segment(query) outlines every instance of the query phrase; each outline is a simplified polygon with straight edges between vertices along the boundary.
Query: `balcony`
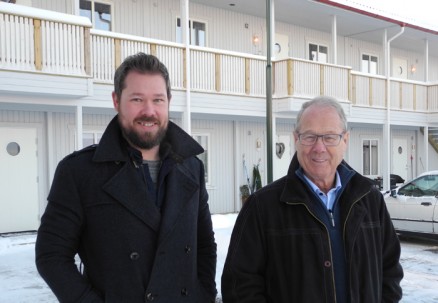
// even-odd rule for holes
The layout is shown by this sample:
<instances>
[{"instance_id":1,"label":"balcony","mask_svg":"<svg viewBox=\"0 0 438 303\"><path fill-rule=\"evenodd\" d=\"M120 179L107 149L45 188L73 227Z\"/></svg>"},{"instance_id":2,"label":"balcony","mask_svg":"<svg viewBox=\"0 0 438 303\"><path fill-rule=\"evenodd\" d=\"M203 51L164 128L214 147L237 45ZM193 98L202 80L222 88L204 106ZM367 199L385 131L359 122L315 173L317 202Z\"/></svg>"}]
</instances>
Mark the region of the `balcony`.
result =
<instances>
[{"instance_id":1,"label":"balcony","mask_svg":"<svg viewBox=\"0 0 438 303\"><path fill-rule=\"evenodd\" d=\"M97 30L92 29L88 19L81 17L3 4L0 8L0 73L2 81L0 91L26 93L64 94L73 97L87 97L93 84L112 84L114 71L126 56L142 51L158 56L168 68L174 90L186 90L188 81L186 71L190 70L190 91L245 97L264 98L266 91L266 61L264 57L247 54L191 46L189 51L181 44ZM359 107L387 108L387 81L385 77L365 74L354 71L349 67L330 64L324 64L296 58L273 61L273 98L279 102L293 103L295 99L309 98L321 94L333 96ZM390 109L411 112L434 112L438 110L438 85L418 82L390 79ZM42 84L34 86L26 85L26 81Z\"/></svg>"}]
</instances>

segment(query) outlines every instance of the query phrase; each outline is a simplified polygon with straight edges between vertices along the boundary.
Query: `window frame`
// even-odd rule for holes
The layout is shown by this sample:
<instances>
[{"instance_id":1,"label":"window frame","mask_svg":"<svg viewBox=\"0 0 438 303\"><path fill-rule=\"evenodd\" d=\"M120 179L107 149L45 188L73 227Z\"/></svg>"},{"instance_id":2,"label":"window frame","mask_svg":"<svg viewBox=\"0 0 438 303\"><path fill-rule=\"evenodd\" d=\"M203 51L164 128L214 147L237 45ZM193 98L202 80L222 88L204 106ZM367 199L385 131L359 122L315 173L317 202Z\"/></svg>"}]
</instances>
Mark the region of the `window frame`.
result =
<instances>
[{"instance_id":1,"label":"window frame","mask_svg":"<svg viewBox=\"0 0 438 303\"><path fill-rule=\"evenodd\" d=\"M211 147L210 149L211 143L211 137L210 133L206 132L192 132L192 138L201 145L204 149L205 150L203 154L198 155L198 157L204 165L205 175L205 181L206 185L211 185ZM206 137L206 148L199 140L195 137ZM205 163L204 158L199 156L204 154L205 152L206 154L205 158L207 163Z\"/></svg>"},{"instance_id":2,"label":"window frame","mask_svg":"<svg viewBox=\"0 0 438 303\"><path fill-rule=\"evenodd\" d=\"M379 56L378 56L374 54L363 52L360 56L360 68L361 72L370 74L374 75L378 75L379 71ZM372 58L375 58L376 60L376 68L375 72L372 72L371 70L371 66ZM363 64L365 60L363 58L364 56L368 56L369 58L367 61L367 70L364 70L364 64Z\"/></svg>"},{"instance_id":3,"label":"window frame","mask_svg":"<svg viewBox=\"0 0 438 303\"><path fill-rule=\"evenodd\" d=\"M190 45L192 45L202 47L207 47L208 45L208 24L206 21L198 19L189 18L189 35ZM205 30L204 45L194 44L192 33L193 29L193 24L194 22L203 24L205 26ZM178 26L178 20L181 25L181 17L176 15L175 20L175 41L178 43L184 43L182 40L182 26ZM180 31L180 33L177 32Z\"/></svg>"},{"instance_id":4,"label":"window frame","mask_svg":"<svg viewBox=\"0 0 438 303\"><path fill-rule=\"evenodd\" d=\"M91 15L91 20L90 20L92 24L94 29L108 31L112 32L114 27L114 5L112 1L102 0L84 0L82 1L89 2L90 2L91 6L91 11L90 9ZM110 15L111 19L109 23L109 31L108 29L100 28L96 27L97 24L95 18L95 3L106 5L108 5L110 10ZM79 7L78 11L80 16L84 15L81 15L81 11L80 4L81 0L79 0L78 3ZM88 16L83 16L85 17L89 18Z\"/></svg>"},{"instance_id":5,"label":"window frame","mask_svg":"<svg viewBox=\"0 0 438 303\"><path fill-rule=\"evenodd\" d=\"M365 138L361 138L362 161L361 162L362 174L367 177L371 178L375 178L379 176L380 174L380 140L377 138L373 138L367 137ZM365 155L364 146L365 141L369 141L369 150L370 160L368 164L369 165L368 169L370 174L366 174L365 166L365 162L364 155ZM375 154L377 158L376 162L376 166L377 166L375 174L373 174L373 155L371 147L374 140L376 143L376 150Z\"/></svg>"},{"instance_id":6,"label":"window frame","mask_svg":"<svg viewBox=\"0 0 438 303\"><path fill-rule=\"evenodd\" d=\"M311 62L325 63L329 63L329 49L328 45L317 43L312 42L308 42L307 45L307 52L306 50L308 60L313 61ZM326 59L325 61L320 61L320 55L318 54L323 53L319 51L321 47L327 48ZM315 60L311 59L311 52L310 48L312 45L317 47L316 59Z\"/></svg>"}]
</instances>

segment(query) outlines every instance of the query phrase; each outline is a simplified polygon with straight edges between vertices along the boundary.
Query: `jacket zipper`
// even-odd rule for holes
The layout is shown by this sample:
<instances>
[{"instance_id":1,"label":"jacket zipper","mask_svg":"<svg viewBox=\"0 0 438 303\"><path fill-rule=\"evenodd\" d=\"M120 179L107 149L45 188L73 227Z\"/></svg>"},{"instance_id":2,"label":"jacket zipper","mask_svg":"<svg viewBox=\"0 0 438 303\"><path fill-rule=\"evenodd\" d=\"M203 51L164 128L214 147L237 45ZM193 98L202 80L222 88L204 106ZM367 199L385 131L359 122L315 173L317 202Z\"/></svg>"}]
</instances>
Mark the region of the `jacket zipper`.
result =
<instances>
[{"instance_id":1,"label":"jacket zipper","mask_svg":"<svg viewBox=\"0 0 438 303\"><path fill-rule=\"evenodd\" d=\"M353 208L361 199L370 193L370 191L367 191L366 193L353 202L347 214L344 224L343 233L343 238L345 244L345 240L346 228L347 222ZM349 274L349 281L351 281L352 276L351 271L352 273L352 269L350 265ZM350 264L352 264L352 254L350 254ZM356 239L356 236L353 242L354 243Z\"/></svg>"},{"instance_id":2,"label":"jacket zipper","mask_svg":"<svg viewBox=\"0 0 438 303\"><path fill-rule=\"evenodd\" d=\"M305 203L297 203L285 202L286 204L291 205L304 205L304 206L311 215L319 222L323 225L326 230L327 236L329 243L330 260L332 265L333 265L333 260L331 246L331 241L328 230L325 224L317 217L313 214ZM336 294L336 289L334 275L334 270L332 266L332 283L333 287L334 303L338 302L337 301ZM332 213L331 212L331 216L333 227L334 225L334 221Z\"/></svg>"}]
</instances>

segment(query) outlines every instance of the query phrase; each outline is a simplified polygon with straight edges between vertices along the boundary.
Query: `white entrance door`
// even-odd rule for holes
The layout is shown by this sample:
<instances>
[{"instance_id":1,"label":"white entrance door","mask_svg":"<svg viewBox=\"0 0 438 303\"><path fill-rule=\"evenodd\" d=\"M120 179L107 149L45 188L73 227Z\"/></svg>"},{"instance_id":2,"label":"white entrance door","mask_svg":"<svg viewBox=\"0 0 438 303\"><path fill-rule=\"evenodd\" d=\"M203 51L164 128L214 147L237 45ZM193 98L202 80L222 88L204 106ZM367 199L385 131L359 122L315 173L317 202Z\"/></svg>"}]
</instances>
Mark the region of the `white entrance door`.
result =
<instances>
[{"instance_id":1,"label":"white entrance door","mask_svg":"<svg viewBox=\"0 0 438 303\"><path fill-rule=\"evenodd\" d=\"M275 40L273 52L273 56L278 60L285 59L289 57L289 39L288 35L285 35L276 33L275 36Z\"/></svg>"},{"instance_id":2,"label":"white entrance door","mask_svg":"<svg viewBox=\"0 0 438 303\"><path fill-rule=\"evenodd\" d=\"M38 196L37 163L37 130L34 128L24 128L0 127L0 233L34 230L38 228L39 224L38 211L39 213Z\"/></svg>"},{"instance_id":3,"label":"white entrance door","mask_svg":"<svg viewBox=\"0 0 438 303\"><path fill-rule=\"evenodd\" d=\"M406 59L398 58L394 57L396 58L393 58L392 75L394 77L402 79L407 79L408 77L408 70L407 72L408 67L408 63Z\"/></svg>"},{"instance_id":4,"label":"white entrance door","mask_svg":"<svg viewBox=\"0 0 438 303\"><path fill-rule=\"evenodd\" d=\"M409 158L408 143L408 138L393 137L392 164L392 169L391 173L398 175L407 181L408 173L408 163Z\"/></svg>"},{"instance_id":5,"label":"white entrance door","mask_svg":"<svg viewBox=\"0 0 438 303\"><path fill-rule=\"evenodd\" d=\"M290 145L291 135L279 135L277 141L273 143L276 145L276 152L273 156L273 180L276 180L286 175L291 161L291 149Z\"/></svg>"}]
</instances>

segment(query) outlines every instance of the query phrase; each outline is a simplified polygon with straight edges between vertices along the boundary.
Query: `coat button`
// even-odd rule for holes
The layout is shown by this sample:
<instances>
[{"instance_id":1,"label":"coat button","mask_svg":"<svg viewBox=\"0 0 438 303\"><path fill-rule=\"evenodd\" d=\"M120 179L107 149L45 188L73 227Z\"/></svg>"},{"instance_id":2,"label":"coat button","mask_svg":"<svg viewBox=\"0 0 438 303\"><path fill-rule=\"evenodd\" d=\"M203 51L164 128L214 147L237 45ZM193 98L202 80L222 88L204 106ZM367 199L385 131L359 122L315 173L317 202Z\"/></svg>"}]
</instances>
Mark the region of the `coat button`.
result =
<instances>
[{"instance_id":1,"label":"coat button","mask_svg":"<svg viewBox=\"0 0 438 303\"><path fill-rule=\"evenodd\" d=\"M331 262L327 260L327 261L324 262L324 266L327 267L331 267Z\"/></svg>"},{"instance_id":2,"label":"coat button","mask_svg":"<svg viewBox=\"0 0 438 303\"><path fill-rule=\"evenodd\" d=\"M187 254L191 252L191 248L188 244L185 248L185 251Z\"/></svg>"},{"instance_id":3,"label":"coat button","mask_svg":"<svg viewBox=\"0 0 438 303\"><path fill-rule=\"evenodd\" d=\"M181 295L186 296L188 296L188 290L186 288L182 288L184 289L181 289Z\"/></svg>"},{"instance_id":4,"label":"coat button","mask_svg":"<svg viewBox=\"0 0 438 303\"><path fill-rule=\"evenodd\" d=\"M147 293L146 296L146 300L149 301L153 301L154 299L154 295L153 297L152 293Z\"/></svg>"},{"instance_id":5,"label":"coat button","mask_svg":"<svg viewBox=\"0 0 438 303\"><path fill-rule=\"evenodd\" d=\"M139 254L136 252L132 252L130 255L130 259L134 261L139 259Z\"/></svg>"}]
</instances>

